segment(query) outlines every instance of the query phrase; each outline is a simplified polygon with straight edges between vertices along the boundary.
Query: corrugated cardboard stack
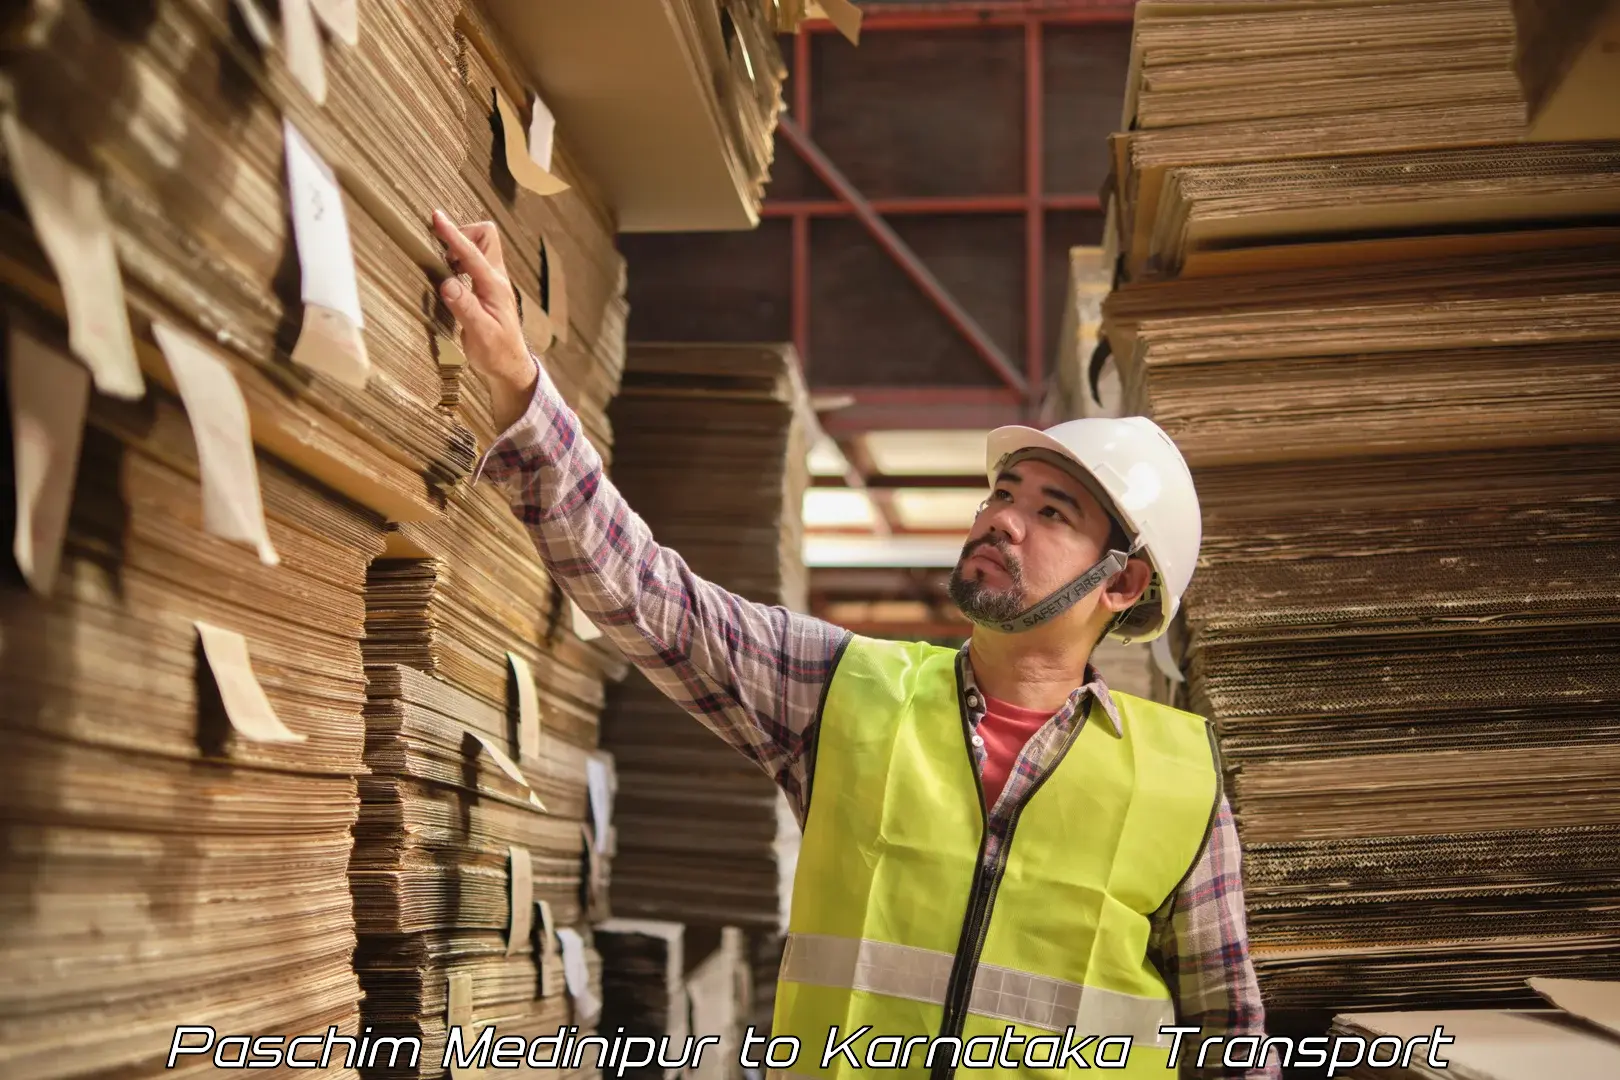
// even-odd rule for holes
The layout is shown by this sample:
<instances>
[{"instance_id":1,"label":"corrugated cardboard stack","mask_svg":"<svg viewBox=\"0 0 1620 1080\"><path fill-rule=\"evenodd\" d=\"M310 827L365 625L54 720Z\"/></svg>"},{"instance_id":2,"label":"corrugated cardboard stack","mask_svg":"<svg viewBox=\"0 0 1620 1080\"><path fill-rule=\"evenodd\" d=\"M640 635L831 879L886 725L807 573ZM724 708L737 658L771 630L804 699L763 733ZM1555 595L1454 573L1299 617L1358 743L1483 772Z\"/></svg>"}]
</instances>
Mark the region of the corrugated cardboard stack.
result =
<instances>
[{"instance_id":1,"label":"corrugated cardboard stack","mask_svg":"<svg viewBox=\"0 0 1620 1080\"><path fill-rule=\"evenodd\" d=\"M809 482L807 458L814 422L792 348L773 345L631 345L623 391L610 412L620 436L613 479L662 543L681 553L695 573L749 599L804 611L807 579L801 555L803 493ZM771 778L680 710L639 673L612 690L603 723L603 745L613 753L621 785L617 806L613 901L614 914L714 926L730 925L770 938L780 930L791 879L792 845L782 840L797 829L782 819L782 796ZM774 986L774 969L759 989Z\"/></svg>"},{"instance_id":2,"label":"corrugated cardboard stack","mask_svg":"<svg viewBox=\"0 0 1620 1080\"><path fill-rule=\"evenodd\" d=\"M278 26L251 0L172 0L134 7L65 0L12 13L3 146L11 195L0 221L0 277L8 307L8 509L17 506L15 558L34 595L8 580L0 597L4 645L0 721L13 740L4 799L13 842L0 871L7 898L0 1059L6 1077L158 1074L176 1024L211 1024L220 1032L353 1034L373 1018L426 1035L422 1074L435 1075L446 1020L534 1035L590 1021L601 980L585 919L604 899L611 767L593 752L604 677L621 669L573 619L500 496L465 482L493 426L434 291L445 265L427 224L430 209L499 223L529 336L604 454L611 444L604 411L623 367L623 275L610 216L559 146L554 159L530 138L525 87L502 70L500 46L460 2L323 4L286 3ZM206 1054L181 1059L181 1075L213 1068Z\"/></svg>"},{"instance_id":3,"label":"corrugated cardboard stack","mask_svg":"<svg viewBox=\"0 0 1620 1080\"><path fill-rule=\"evenodd\" d=\"M454 491L435 520L397 525L369 577L366 658L371 687L366 778L353 874L360 936L357 964L368 995L366 1019L386 1031L422 1037L425 1061L438 1063L456 1010L455 985L465 980L474 1030L493 1023L501 1034L542 1036L569 1025L594 1029L601 973L587 923L605 912L612 762L594 751L605 678L622 675L622 660L592 643L596 636L545 571L526 532L491 484ZM455 20L452 49L462 104L460 179L502 233L505 266L521 299L526 335L605 459L612 456L606 412L623 367L623 265L613 246L611 217L558 145L553 174L530 174L519 112L531 99L497 31L469 6ZM496 436L480 384L470 378L455 389L483 444Z\"/></svg>"},{"instance_id":4,"label":"corrugated cardboard stack","mask_svg":"<svg viewBox=\"0 0 1620 1080\"><path fill-rule=\"evenodd\" d=\"M1454 1010L1425 1012L1348 1014L1335 1017L1331 1036L1348 1040L1361 1040L1360 1055L1353 1042L1342 1050L1341 1062L1362 1059L1340 1075L1353 1080L1536 1080L1553 1075L1562 1080L1605 1080L1620 1073L1620 982L1532 978L1528 985L1543 998L1538 1008L1518 1010Z\"/></svg>"},{"instance_id":5,"label":"corrugated cardboard stack","mask_svg":"<svg viewBox=\"0 0 1620 1080\"><path fill-rule=\"evenodd\" d=\"M381 522L262 455L245 471L217 472L233 445L252 463L247 437L220 440L230 416L222 402L195 413L153 386L138 403L95 398L81 446L74 446L89 391L82 369L67 357L66 334L42 313L12 308L7 356L18 478L34 545L21 559L35 592L7 580L1 590L0 724L8 742L1 798L9 839L0 872L6 915L0 941L0 1071L14 1078L161 1074L176 1025L212 1025L219 1033L358 1034L360 990L351 965L354 935L347 871L364 734L360 654L366 565L383 547ZM253 547L217 535L222 481L262 498L268 548L280 565L264 565ZM49 540L54 504L72 509L58 566ZM230 379L218 360L190 358L190 377ZM212 1072L211 1053L181 1060L176 1076ZM216 432L193 437L187 414L210 416ZM8 517L18 491L4 492Z\"/></svg>"},{"instance_id":6,"label":"corrugated cardboard stack","mask_svg":"<svg viewBox=\"0 0 1620 1080\"><path fill-rule=\"evenodd\" d=\"M1620 804L1609 779L1620 762L1620 495L1620 384L1612 358L1620 335L1620 262L1613 232L1592 219L1620 206L1614 146L1519 146L1525 112L1512 71L1513 26L1507 2L1190 4L1140 4L1125 134L1116 137L1118 250L1126 277L1105 304L1105 332L1122 374L1126 411L1154 416L1177 441L1195 469L1204 515L1204 554L1167 653L1185 673L1174 698L1217 721L1243 840L1255 965L1274 1011L1531 1001L1525 977L1620 975L1615 846Z\"/></svg>"},{"instance_id":7,"label":"corrugated cardboard stack","mask_svg":"<svg viewBox=\"0 0 1620 1080\"><path fill-rule=\"evenodd\" d=\"M657 1040L665 1061L676 1061L691 1032L691 1009L685 982L684 924L658 920L610 919L593 927L593 935L603 963L603 999L601 1029L619 1031L627 1038ZM663 1067L655 1063L625 1070L624 1076L673 1080L680 1072L679 1067Z\"/></svg>"}]
</instances>

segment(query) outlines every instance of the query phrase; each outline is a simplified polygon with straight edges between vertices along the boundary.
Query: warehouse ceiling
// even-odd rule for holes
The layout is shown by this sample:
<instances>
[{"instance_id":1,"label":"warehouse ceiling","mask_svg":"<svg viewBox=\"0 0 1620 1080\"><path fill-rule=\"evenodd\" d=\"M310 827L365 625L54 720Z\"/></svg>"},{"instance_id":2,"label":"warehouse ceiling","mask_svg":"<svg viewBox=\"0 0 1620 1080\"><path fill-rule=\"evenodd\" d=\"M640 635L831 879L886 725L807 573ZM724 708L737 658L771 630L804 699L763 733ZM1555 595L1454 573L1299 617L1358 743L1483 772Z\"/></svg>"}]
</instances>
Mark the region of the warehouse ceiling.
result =
<instances>
[{"instance_id":1,"label":"warehouse ceiling","mask_svg":"<svg viewBox=\"0 0 1620 1080\"><path fill-rule=\"evenodd\" d=\"M1060 366L1073 351L1071 253L1098 247L1103 234L1102 192L1109 170L1106 139L1119 125L1129 60L1131 0L986 0L982 2L864 3L858 47L826 25L779 39L789 74L760 224L747 231L621 236L629 266L630 336L635 341L778 341L795 345L825 435L812 454L815 481L804 506L815 610L845 623L910 635L959 628L941 589L985 488L983 444L987 430L1005 423L1052 423L1065 417Z\"/></svg>"}]
</instances>

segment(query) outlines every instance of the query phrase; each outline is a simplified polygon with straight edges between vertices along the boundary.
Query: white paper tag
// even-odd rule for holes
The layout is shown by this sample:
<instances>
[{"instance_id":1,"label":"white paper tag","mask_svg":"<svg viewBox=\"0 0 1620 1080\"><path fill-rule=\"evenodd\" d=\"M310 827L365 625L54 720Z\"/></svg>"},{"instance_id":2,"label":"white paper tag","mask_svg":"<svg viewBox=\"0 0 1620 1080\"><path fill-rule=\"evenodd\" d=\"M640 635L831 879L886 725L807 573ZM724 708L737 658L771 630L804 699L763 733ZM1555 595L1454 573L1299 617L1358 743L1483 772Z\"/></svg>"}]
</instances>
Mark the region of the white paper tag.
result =
<instances>
[{"instance_id":1,"label":"white paper tag","mask_svg":"<svg viewBox=\"0 0 1620 1080\"><path fill-rule=\"evenodd\" d=\"M14 557L32 591L41 596L51 596L59 571L61 554L69 520L90 393L90 375L84 366L21 330L13 318L8 349L8 387L12 417L16 511L16 529L13 546Z\"/></svg>"},{"instance_id":2,"label":"white paper tag","mask_svg":"<svg viewBox=\"0 0 1620 1080\"><path fill-rule=\"evenodd\" d=\"M200 469L205 528L209 533L254 547L264 565L276 566L280 561L268 534L246 402L228 366L198 338L156 321L152 325L153 336L168 361L192 427Z\"/></svg>"},{"instance_id":3,"label":"white paper tag","mask_svg":"<svg viewBox=\"0 0 1620 1080\"><path fill-rule=\"evenodd\" d=\"M598 849L608 854L615 783L611 756L603 751L596 751L587 758L587 788L593 816L595 842Z\"/></svg>"},{"instance_id":4,"label":"white paper tag","mask_svg":"<svg viewBox=\"0 0 1620 1080\"><path fill-rule=\"evenodd\" d=\"M531 117L528 136L528 146L530 157L540 168L549 172L552 166L553 147L555 127L555 118L538 93L530 91Z\"/></svg>"},{"instance_id":5,"label":"white paper tag","mask_svg":"<svg viewBox=\"0 0 1620 1080\"><path fill-rule=\"evenodd\" d=\"M575 1005L578 1019L582 1024L589 1024L597 1018L601 1005L589 986L589 973L583 938L572 928L564 927L557 930L557 937L561 946L567 990Z\"/></svg>"},{"instance_id":6,"label":"white paper tag","mask_svg":"<svg viewBox=\"0 0 1620 1080\"><path fill-rule=\"evenodd\" d=\"M69 328L69 345L72 353L89 367L97 390L107 396L130 400L141 399L146 391L129 322L113 234L96 179L19 123L13 112L0 113L0 134L4 138L10 171L42 247L62 289Z\"/></svg>"},{"instance_id":7,"label":"white paper tag","mask_svg":"<svg viewBox=\"0 0 1620 1080\"><path fill-rule=\"evenodd\" d=\"M598 639L602 636L602 632L574 601L570 597L570 620L573 631L580 640L587 643Z\"/></svg>"},{"instance_id":8,"label":"white paper tag","mask_svg":"<svg viewBox=\"0 0 1620 1080\"><path fill-rule=\"evenodd\" d=\"M500 119L502 146L495 152L503 154L508 170L519 185L539 195L552 196L568 189L569 185L538 164L531 155L524 127L514 105L497 89L495 93L497 113Z\"/></svg>"},{"instance_id":9,"label":"white paper tag","mask_svg":"<svg viewBox=\"0 0 1620 1080\"><path fill-rule=\"evenodd\" d=\"M517 764L492 740L479 732L468 732L497 765L500 770L511 779L528 789L528 799L530 804L543 811L546 807L528 785L528 781Z\"/></svg>"},{"instance_id":10,"label":"white paper tag","mask_svg":"<svg viewBox=\"0 0 1620 1080\"><path fill-rule=\"evenodd\" d=\"M274 42L274 36L270 21L257 0L235 0L235 5L250 36L260 49L268 49Z\"/></svg>"},{"instance_id":11,"label":"white paper tag","mask_svg":"<svg viewBox=\"0 0 1620 1080\"><path fill-rule=\"evenodd\" d=\"M541 752L540 729L541 720L539 703L532 671L526 661L515 653L508 650L509 669L516 689L516 707L518 726L518 758L538 758Z\"/></svg>"},{"instance_id":12,"label":"white paper tag","mask_svg":"<svg viewBox=\"0 0 1620 1080\"><path fill-rule=\"evenodd\" d=\"M528 848L511 845L509 849L509 919L506 955L513 955L529 942L532 933L534 913L532 858Z\"/></svg>"},{"instance_id":13,"label":"white paper tag","mask_svg":"<svg viewBox=\"0 0 1620 1080\"><path fill-rule=\"evenodd\" d=\"M358 0L310 0L316 14L332 33L351 48L358 45L359 29Z\"/></svg>"},{"instance_id":14,"label":"white paper tag","mask_svg":"<svg viewBox=\"0 0 1620 1080\"><path fill-rule=\"evenodd\" d=\"M307 741L307 736L293 732L279 719L252 669L246 639L239 633L197 621L194 625L199 635L205 656L232 728L243 737L256 742L281 743L301 743Z\"/></svg>"},{"instance_id":15,"label":"white paper tag","mask_svg":"<svg viewBox=\"0 0 1620 1080\"><path fill-rule=\"evenodd\" d=\"M446 1022L447 1028L460 1028L463 1046L469 1046L475 1042L477 1034L472 1025L473 995L472 975L462 972L447 975L447 997ZM454 1080L472 1080L484 1071L473 1067L463 1068L459 1066L460 1056L449 1054L450 1073Z\"/></svg>"},{"instance_id":16,"label":"white paper tag","mask_svg":"<svg viewBox=\"0 0 1620 1080\"><path fill-rule=\"evenodd\" d=\"M305 309L299 340L293 354L294 360L352 387L364 387L370 371L361 331L364 325L355 261L341 191L335 175L290 120L283 121L289 192L301 273L301 296Z\"/></svg>"},{"instance_id":17,"label":"white paper tag","mask_svg":"<svg viewBox=\"0 0 1620 1080\"><path fill-rule=\"evenodd\" d=\"M324 68L323 45L310 0L282 0L282 19L285 39L284 46L289 70L317 105L324 105L327 93L327 81Z\"/></svg>"}]
</instances>

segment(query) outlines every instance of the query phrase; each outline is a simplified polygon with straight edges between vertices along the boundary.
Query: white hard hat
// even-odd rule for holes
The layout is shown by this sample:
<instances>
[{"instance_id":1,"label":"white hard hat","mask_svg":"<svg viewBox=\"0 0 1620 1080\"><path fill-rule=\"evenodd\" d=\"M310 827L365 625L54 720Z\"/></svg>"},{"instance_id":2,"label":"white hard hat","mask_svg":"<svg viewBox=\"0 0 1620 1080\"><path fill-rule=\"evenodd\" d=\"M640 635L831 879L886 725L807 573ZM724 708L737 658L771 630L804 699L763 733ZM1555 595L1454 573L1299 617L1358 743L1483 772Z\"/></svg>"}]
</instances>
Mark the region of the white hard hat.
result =
<instances>
[{"instance_id":1,"label":"white hard hat","mask_svg":"<svg viewBox=\"0 0 1620 1080\"><path fill-rule=\"evenodd\" d=\"M1043 431L1017 424L994 429L987 438L986 465L991 486L1007 462L1031 451L1046 451L1073 462L1092 480L1136 551L1152 565L1153 578L1139 601L1112 626L1109 635L1124 642L1149 641L1161 635L1171 623L1194 572L1202 539L1200 508L1189 467L1176 445L1158 425L1146 417L1086 418L1067 421Z\"/></svg>"}]
</instances>

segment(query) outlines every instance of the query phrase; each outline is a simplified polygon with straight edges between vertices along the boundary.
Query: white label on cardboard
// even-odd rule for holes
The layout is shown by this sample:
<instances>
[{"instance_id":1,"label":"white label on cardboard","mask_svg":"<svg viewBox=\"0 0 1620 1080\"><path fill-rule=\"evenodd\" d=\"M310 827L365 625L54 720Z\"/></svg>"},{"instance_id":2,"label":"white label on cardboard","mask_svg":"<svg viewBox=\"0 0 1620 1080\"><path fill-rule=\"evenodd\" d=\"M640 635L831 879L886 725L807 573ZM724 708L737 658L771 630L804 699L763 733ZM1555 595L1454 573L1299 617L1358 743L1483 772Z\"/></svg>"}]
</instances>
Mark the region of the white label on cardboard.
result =
<instances>
[{"instance_id":1,"label":"white label on cardboard","mask_svg":"<svg viewBox=\"0 0 1620 1080\"><path fill-rule=\"evenodd\" d=\"M13 112L0 113L0 133L4 139L10 171L40 243L61 287L67 316L70 352L89 367L97 390L107 396L128 400L141 399L146 391L130 326L112 227L95 178L21 124Z\"/></svg>"},{"instance_id":2,"label":"white label on cardboard","mask_svg":"<svg viewBox=\"0 0 1620 1080\"><path fill-rule=\"evenodd\" d=\"M593 816L596 846L605 853L609 851L610 832L614 783L611 758L606 752L598 751L587 757L587 788Z\"/></svg>"},{"instance_id":3,"label":"white label on cardboard","mask_svg":"<svg viewBox=\"0 0 1620 1080\"><path fill-rule=\"evenodd\" d=\"M268 534L247 408L241 391L227 364L198 338L156 321L152 326L153 336L166 357L190 421L198 455L206 530L214 535L254 547L264 565L279 565L279 559Z\"/></svg>"},{"instance_id":4,"label":"white label on cardboard","mask_svg":"<svg viewBox=\"0 0 1620 1080\"><path fill-rule=\"evenodd\" d=\"M548 107L538 93L530 91L531 117L528 135L528 146L531 159L543 170L551 171L555 128L555 119Z\"/></svg>"},{"instance_id":5,"label":"white label on cardboard","mask_svg":"<svg viewBox=\"0 0 1620 1080\"><path fill-rule=\"evenodd\" d=\"M525 132L516 109L497 88L495 92L497 112L501 122L503 146L496 152L503 154L508 170L519 185L539 195L552 196L568 189L569 185L538 164L531 156Z\"/></svg>"},{"instance_id":6,"label":"white label on cardboard","mask_svg":"<svg viewBox=\"0 0 1620 1080\"><path fill-rule=\"evenodd\" d=\"M307 736L293 732L280 720L252 669L246 639L238 633L198 621L194 625L200 637L204 653L229 721L236 732L251 741L271 743L301 743L307 741Z\"/></svg>"},{"instance_id":7,"label":"white label on cardboard","mask_svg":"<svg viewBox=\"0 0 1620 1080\"><path fill-rule=\"evenodd\" d=\"M509 650L507 654L511 672L516 689L518 726L518 758L538 758L540 754L540 711L535 683L531 669L525 660Z\"/></svg>"},{"instance_id":8,"label":"white label on cardboard","mask_svg":"<svg viewBox=\"0 0 1620 1080\"><path fill-rule=\"evenodd\" d=\"M268 49L274 42L274 36L270 21L257 0L235 0L235 5L250 36L260 49Z\"/></svg>"},{"instance_id":9,"label":"white label on cardboard","mask_svg":"<svg viewBox=\"0 0 1620 1080\"><path fill-rule=\"evenodd\" d=\"M477 1032L472 1030L473 990L472 975L465 973L453 973L447 976L447 999L446 1022L447 1028L460 1028L462 1046L469 1047L476 1041ZM469 1080L480 1075L482 1071L474 1067L463 1067L459 1066L460 1055L448 1055L451 1076L456 1080Z\"/></svg>"},{"instance_id":10,"label":"white label on cardboard","mask_svg":"<svg viewBox=\"0 0 1620 1080\"><path fill-rule=\"evenodd\" d=\"M568 992L574 1002L577 1014L577 1020L584 1024L589 1024L597 1017L601 1004L590 988L588 966L583 938L573 928L563 927L556 930L563 958L565 979Z\"/></svg>"},{"instance_id":11,"label":"white label on cardboard","mask_svg":"<svg viewBox=\"0 0 1620 1080\"><path fill-rule=\"evenodd\" d=\"M533 927L534 911L532 858L527 848L509 845L509 922L506 955L512 955L521 949L530 939Z\"/></svg>"},{"instance_id":12,"label":"white label on cardboard","mask_svg":"<svg viewBox=\"0 0 1620 1080\"><path fill-rule=\"evenodd\" d=\"M85 367L19 328L12 318L8 354L8 389L11 404L16 510L13 556L31 590L41 596L51 596L57 577L70 514L90 393L91 376Z\"/></svg>"},{"instance_id":13,"label":"white label on cardboard","mask_svg":"<svg viewBox=\"0 0 1620 1080\"><path fill-rule=\"evenodd\" d=\"M574 601L570 597L570 620L573 631L580 640L587 643L598 639L602 636L602 632Z\"/></svg>"},{"instance_id":14,"label":"white label on cardboard","mask_svg":"<svg viewBox=\"0 0 1620 1080\"><path fill-rule=\"evenodd\" d=\"M359 30L358 0L311 0L315 13L333 34L351 48L358 46Z\"/></svg>"},{"instance_id":15,"label":"white label on cardboard","mask_svg":"<svg viewBox=\"0 0 1620 1080\"><path fill-rule=\"evenodd\" d=\"M289 119L283 122L290 201L301 272L301 298L306 305L299 340L292 355L295 361L351 387L363 388L370 373L362 333L364 327L357 272L341 190L333 172Z\"/></svg>"},{"instance_id":16,"label":"white label on cardboard","mask_svg":"<svg viewBox=\"0 0 1620 1080\"><path fill-rule=\"evenodd\" d=\"M528 782L518 765L492 740L479 732L469 732L485 753L487 753L505 775L524 787L527 792L528 803L538 809L545 811L544 804L528 786Z\"/></svg>"},{"instance_id":17,"label":"white label on cardboard","mask_svg":"<svg viewBox=\"0 0 1620 1080\"><path fill-rule=\"evenodd\" d=\"M311 0L282 0L282 15L286 60L289 70L317 105L324 105L327 94L327 81L324 66L323 46Z\"/></svg>"}]
</instances>

